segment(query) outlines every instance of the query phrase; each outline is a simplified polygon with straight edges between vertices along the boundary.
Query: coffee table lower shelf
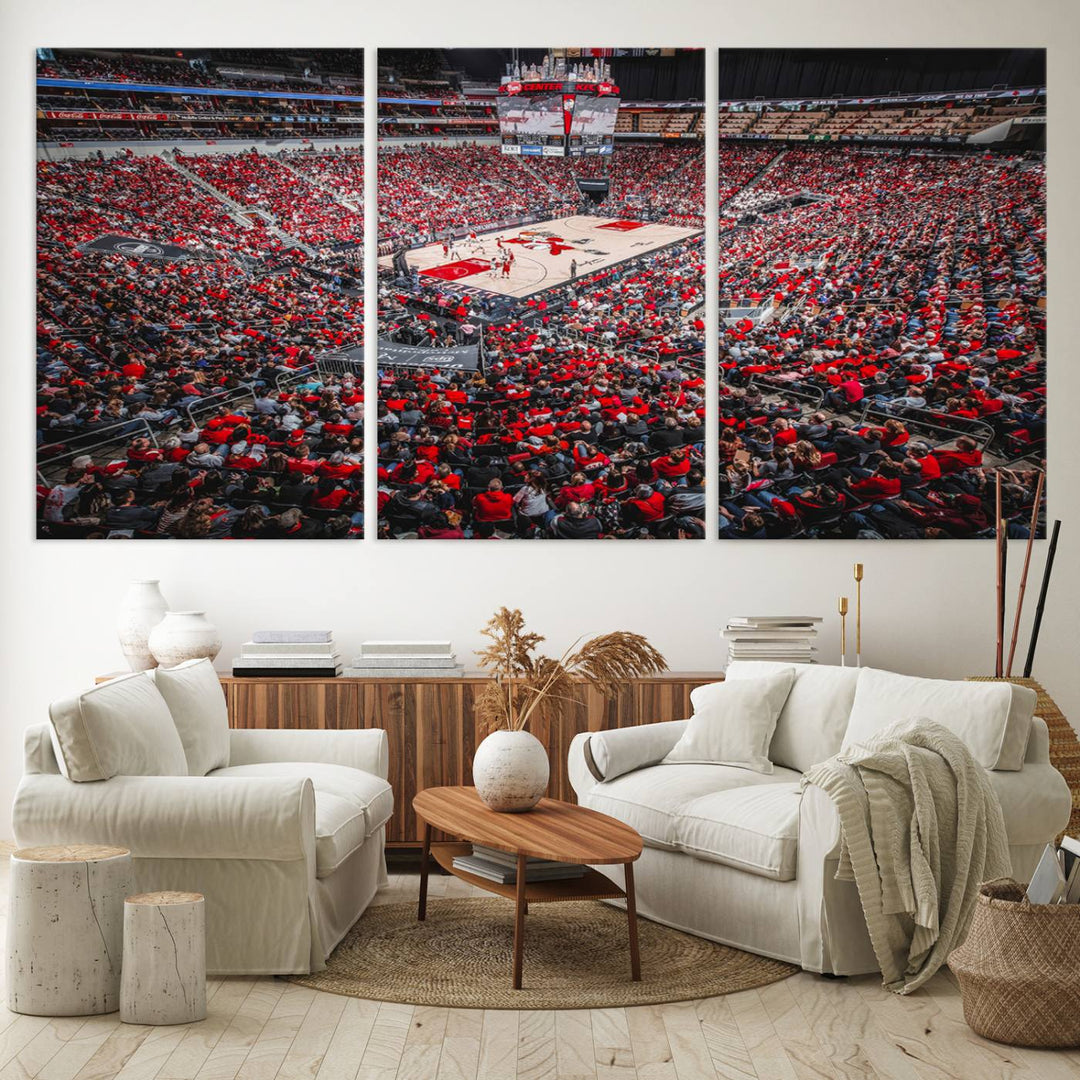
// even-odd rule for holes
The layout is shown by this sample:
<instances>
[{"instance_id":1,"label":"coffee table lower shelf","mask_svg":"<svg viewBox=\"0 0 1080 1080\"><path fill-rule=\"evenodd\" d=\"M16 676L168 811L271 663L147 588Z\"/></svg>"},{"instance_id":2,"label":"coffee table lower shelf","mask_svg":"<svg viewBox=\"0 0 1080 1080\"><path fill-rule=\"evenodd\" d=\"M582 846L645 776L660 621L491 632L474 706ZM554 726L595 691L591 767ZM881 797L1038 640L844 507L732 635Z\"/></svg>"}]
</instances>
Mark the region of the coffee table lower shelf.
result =
<instances>
[{"instance_id":1,"label":"coffee table lower shelf","mask_svg":"<svg viewBox=\"0 0 1080 1080\"><path fill-rule=\"evenodd\" d=\"M456 856L472 854L472 844L468 842L452 842L430 843L431 825L426 823L417 920L423 921L426 917L427 886L429 855L447 872L479 888L515 902L515 923L512 976L512 987L519 990L522 985L524 922L530 903L582 900L626 899L632 980L640 980L640 962L633 883L632 860L623 864L627 888L622 889L596 870L590 869L580 878L556 881L526 882L519 888L518 883L506 884L489 880L454 867L453 861ZM525 857L519 854L519 868L524 866Z\"/></svg>"},{"instance_id":2,"label":"coffee table lower shelf","mask_svg":"<svg viewBox=\"0 0 1080 1080\"><path fill-rule=\"evenodd\" d=\"M551 881L525 882L525 903L534 903L600 899L625 899L625 891L600 872L588 868L582 877ZM472 844L460 842L431 843L431 854L437 863L449 873L474 886L512 900L517 900L517 887L515 883L499 883L454 867L453 862L454 857L472 855Z\"/></svg>"}]
</instances>

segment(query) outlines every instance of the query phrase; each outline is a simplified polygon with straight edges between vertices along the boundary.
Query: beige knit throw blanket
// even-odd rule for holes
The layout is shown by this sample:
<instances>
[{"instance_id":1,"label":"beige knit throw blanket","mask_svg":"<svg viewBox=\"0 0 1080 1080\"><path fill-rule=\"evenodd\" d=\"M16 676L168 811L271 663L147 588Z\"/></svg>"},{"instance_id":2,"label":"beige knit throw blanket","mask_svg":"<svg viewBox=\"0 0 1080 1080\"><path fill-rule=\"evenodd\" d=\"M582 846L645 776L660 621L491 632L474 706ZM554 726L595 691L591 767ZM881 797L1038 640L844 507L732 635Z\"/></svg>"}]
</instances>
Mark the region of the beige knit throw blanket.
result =
<instances>
[{"instance_id":1,"label":"beige knit throw blanket","mask_svg":"<svg viewBox=\"0 0 1080 1080\"><path fill-rule=\"evenodd\" d=\"M836 878L856 883L885 988L904 995L918 988L944 964L949 953L963 942L971 922L981 882L1011 874L1008 842L1000 806L987 774L956 736L937 723L923 719L899 721L866 741L808 769L801 786L812 784L826 792L837 808L841 826L841 850Z\"/></svg>"}]
</instances>

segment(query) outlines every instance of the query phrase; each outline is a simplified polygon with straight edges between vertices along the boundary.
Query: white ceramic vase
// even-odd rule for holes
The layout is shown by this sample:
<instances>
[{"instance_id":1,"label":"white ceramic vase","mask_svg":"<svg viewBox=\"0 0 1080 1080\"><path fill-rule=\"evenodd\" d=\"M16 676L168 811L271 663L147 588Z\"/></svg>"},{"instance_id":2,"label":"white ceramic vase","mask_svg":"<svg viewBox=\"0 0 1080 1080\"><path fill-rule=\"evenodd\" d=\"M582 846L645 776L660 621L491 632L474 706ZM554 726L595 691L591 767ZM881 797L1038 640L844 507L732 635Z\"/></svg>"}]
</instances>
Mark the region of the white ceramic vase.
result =
<instances>
[{"instance_id":1,"label":"white ceramic vase","mask_svg":"<svg viewBox=\"0 0 1080 1080\"><path fill-rule=\"evenodd\" d=\"M149 634L149 647L154 657L162 667L173 667L188 660L207 658L214 660L221 649L222 641L216 628L207 620L203 611L167 611L163 619Z\"/></svg>"},{"instance_id":2,"label":"white ceramic vase","mask_svg":"<svg viewBox=\"0 0 1080 1080\"><path fill-rule=\"evenodd\" d=\"M491 809L502 812L520 812L530 810L546 793L549 777L549 762L547 753L542 743L527 731L498 730L487 736L476 749L473 761L473 780L480 798Z\"/></svg>"},{"instance_id":3,"label":"white ceramic vase","mask_svg":"<svg viewBox=\"0 0 1080 1080\"><path fill-rule=\"evenodd\" d=\"M122 652L131 671L147 670L156 667L158 663L149 649L148 641L149 633L163 618L168 606L159 588L158 578L131 581L118 612L116 626Z\"/></svg>"}]
</instances>

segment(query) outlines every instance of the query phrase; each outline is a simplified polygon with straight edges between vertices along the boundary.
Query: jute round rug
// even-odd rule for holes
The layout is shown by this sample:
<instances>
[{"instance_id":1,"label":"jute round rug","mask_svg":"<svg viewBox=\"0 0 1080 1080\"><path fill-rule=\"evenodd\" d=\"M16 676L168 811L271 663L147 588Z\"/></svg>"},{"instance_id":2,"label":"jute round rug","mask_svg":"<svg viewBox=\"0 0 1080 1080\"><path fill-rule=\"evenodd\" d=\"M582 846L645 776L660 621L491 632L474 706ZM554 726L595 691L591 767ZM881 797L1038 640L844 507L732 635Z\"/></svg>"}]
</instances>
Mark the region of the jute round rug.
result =
<instances>
[{"instance_id":1,"label":"jute round rug","mask_svg":"<svg viewBox=\"0 0 1080 1080\"><path fill-rule=\"evenodd\" d=\"M643 980L631 982L626 913L595 900L531 905L525 923L523 989L510 989L514 909L511 903L495 898L430 899L426 922L417 921L415 903L371 906L330 957L324 972L290 977L292 981L319 990L367 999L460 1008L561 1009L600 1008L669 1002L722 995L782 980L799 970L794 966L697 938L644 919L638 920Z\"/></svg>"}]
</instances>

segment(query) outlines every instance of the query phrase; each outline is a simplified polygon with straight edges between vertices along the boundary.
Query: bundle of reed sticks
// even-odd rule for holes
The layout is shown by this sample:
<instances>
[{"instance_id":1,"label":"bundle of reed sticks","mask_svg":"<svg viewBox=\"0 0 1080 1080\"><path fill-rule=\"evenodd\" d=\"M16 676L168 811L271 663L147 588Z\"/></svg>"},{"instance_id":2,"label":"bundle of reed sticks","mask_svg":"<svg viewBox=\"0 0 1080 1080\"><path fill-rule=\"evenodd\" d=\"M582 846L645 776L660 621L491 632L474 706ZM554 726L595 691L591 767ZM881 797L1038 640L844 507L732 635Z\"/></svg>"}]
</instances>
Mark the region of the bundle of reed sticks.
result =
<instances>
[{"instance_id":1,"label":"bundle of reed sticks","mask_svg":"<svg viewBox=\"0 0 1080 1080\"><path fill-rule=\"evenodd\" d=\"M1002 474L997 471L995 492L996 582L997 595L995 677L1012 676L1033 545L1037 530L1046 473L1039 472L1032 508L1007 658L1005 652L1006 597L1008 546L1007 528L1002 509ZM1060 520L1054 522L1051 541L1048 551L1024 672L1025 677L1030 677L1060 528Z\"/></svg>"}]
</instances>

